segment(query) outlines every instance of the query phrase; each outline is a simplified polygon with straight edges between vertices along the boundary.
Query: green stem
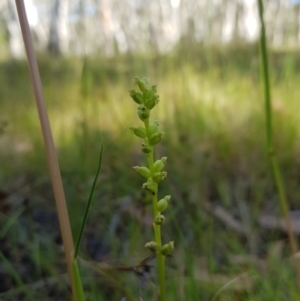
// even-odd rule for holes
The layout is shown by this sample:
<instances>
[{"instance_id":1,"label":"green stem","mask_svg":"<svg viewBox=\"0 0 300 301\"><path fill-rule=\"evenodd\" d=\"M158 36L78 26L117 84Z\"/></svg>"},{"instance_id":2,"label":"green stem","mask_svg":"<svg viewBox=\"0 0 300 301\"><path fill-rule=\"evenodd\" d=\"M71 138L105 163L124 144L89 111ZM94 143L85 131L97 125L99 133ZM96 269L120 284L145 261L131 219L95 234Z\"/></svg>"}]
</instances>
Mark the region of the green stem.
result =
<instances>
[{"instance_id":1,"label":"green stem","mask_svg":"<svg viewBox=\"0 0 300 301\"><path fill-rule=\"evenodd\" d=\"M266 43L265 25L263 16L264 12L263 4L262 0L258 0L259 14L261 26L260 44L261 56L261 63L263 76L264 86L265 105L266 121L267 145L268 154L270 158L270 160L272 171L279 196L280 205L284 216L292 254L297 254L297 244L292 230L290 217L289 214L289 205L287 200L285 191L280 170L277 161L274 150L273 140L272 119L271 98L269 77L268 58ZM299 289L300 287L300 267L299 260L295 257L295 268L297 276Z\"/></svg>"},{"instance_id":2,"label":"green stem","mask_svg":"<svg viewBox=\"0 0 300 301\"><path fill-rule=\"evenodd\" d=\"M266 117L266 126L267 144L268 152L273 152L273 142L272 119L271 97L270 88L269 74L268 61L268 55L266 45L266 41L265 26L263 16L263 4L261 0L258 0L259 12L261 27L260 43L261 57L261 64L263 76L264 84L265 109Z\"/></svg>"},{"instance_id":3,"label":"green stem","mask_svg":"<svg viewBox=\"0 0 300 301\"><path fill-rule=\"evenodd\" d=\"M160 300L162 301L166 301L165 277L165 256L161 254L161 251L157 252L158 275L158 276L160 288ZM154 223L153 224L155 239L155 240L158 246L158 249L161 250L162 246L161 231L161 226ZM156 183L156 189L155 193L152 198L152 203L153 207L154 217L156 217L159 213L157 206L157 202L158 186ZM153 166L154 160L154 155L153 150L152 148L152 152L149 154L147 156L149 168L151 172L151 175L154 176ZM148 140L149 136L149 119L147 119L144 123L146 131L147 137Z\"/></svg>"},{"instance_id":4,"label":"green stem","mask_svg":"<svg viewBox=\"0 0 300 301\"><path fill-rule=\"evenodd\" d=\"M72 262L72 270L75 283L76 297L76 301L86 301L84 293L81 279L78 267L78 264L76 258L74 258Z\"/></svg>"}]
</instances>

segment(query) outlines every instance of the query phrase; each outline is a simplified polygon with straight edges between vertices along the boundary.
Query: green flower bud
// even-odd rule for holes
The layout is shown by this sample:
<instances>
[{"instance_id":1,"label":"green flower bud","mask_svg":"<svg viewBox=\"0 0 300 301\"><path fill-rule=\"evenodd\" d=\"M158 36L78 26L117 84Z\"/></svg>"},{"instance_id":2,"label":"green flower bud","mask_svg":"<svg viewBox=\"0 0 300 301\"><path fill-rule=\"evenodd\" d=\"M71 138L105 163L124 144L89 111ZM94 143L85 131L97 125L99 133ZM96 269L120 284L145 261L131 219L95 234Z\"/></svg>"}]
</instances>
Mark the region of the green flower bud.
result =
<instances>
[{"instance_id":1,"label":"green flower bud","mask_svg":"<svg viewBox=\"0 0 300 301\"><path fill-rule=\"evenodd\" d=\"M153 89L151 87L149 90L148 88L144 94L144 99L147 100L152 99L155 95L155 93Z\"/></svg>"},{"instance_id":2,"label":"green flower bud","mask_svg":"<svg viewBox=\"0 0 300 301\"><path fill-rule=\"evenodd\" d=\"M152 85L151 89L156 93L157 93L157 85Z\"/></svg>"},{"instance_id":3,"label":"green flower bud","mask_svg":"<svg viewBox=\"0 0 300 301\"><path fill-rule=\"evenodd\" d=\"M145 102L145 106L150 110L154 108L154 106L156 106L159 102L159 96L157 95L155 95L151 98L146 100Z\"/></svg>"},{"instance_id":4,"label":"green flower bud","mask_svg":"<svg viewBox=\"0 0 300 301\"><path fill-rule=\"evenodd\" d=\"M163 171L161 172L155 173L153 177L154 182L158 183L165 179L167 175L167 172Z\"/></svg>"},{"instance_id":5,"label":"green flower bud","mask_svg":"<svg viewBox=\"0 0 300 301\"><path fill-rule=\"evenodd\" d=\"M149 133L150 137L151 135L158 132L159 121L157 119L155 122L150 125Z\"/></svg>"},{"instance_id":6,"label":"green flower bud","mask_svg":"<svg viewBox=\"0 0 300 301\"><path fill-rule=\"evenodd\" d=\"M139 105L141 106L138 106L137 112L139 117L142 121L144 121L148 119L150 115L150 111L143 105Z\"/></svg>"},{"instance_id":7,"label":"green flower bud","mask_svg":"<svg viewBox=\"0 0 300 301\"><path fill-rule=\"evenodd\" d=\"M147 182L142 185L142 188L147 190L153 195L155 195L157 190L157 185L150 177Z\"/></svg>"},{"instance_id":8,"label":"green flower bud","mask_svg":"<svg viewBox=\"0 0 300 301\"><path fill-rule=\"evenodd\" d=\"M159 95L155 95L155 90L154 92L152 88L150 89L148 89L144 95L144 103L146 107L150 110L159 102L157 102L158 96Z\"/></svg>"},{"instance_id":9,"label":"green flower bud","mask_svg":"<svg viewBox=\"0 0 300 301\"><path fill-rule=\"evenodd\" d=\"M142 79L142 80L138 77L134 77L134 81L136 85L138 85L139 88L144 94L147 90L146 85L147 87L147 81L146 79Z\"/></svg>"},{"instance_id":10,"label":"green flower bud","mask_svg":"<svg viewBox=\"0 0 300 301\"><path fill-rule=\"evenodd\" d=\"M171 196L165 196L164 198L159 201L158 200L157 207L158 211L161 212L162 212L167 209L168 206L170 201Z\"/></svg>"},{"instance_id":11,"label":"green flower bud","mask_svg":"<svg viewBox=\"0 0 300 301\"><path fill-rule=\"evenodd\" d=\"M162 255L166 256L170 254L174 248L174 241L170 241L169 243L164 245L161 250Z\"/></svg>"},{"instance_id":12,"label":"green flower bud","mask_svg":"<svg viewBox=\"0 0 300 301\"><path fill-rule=\"evenodd\" d=\"M154 172L158 172L162 171L166 163L167 157L164 157L159 160L155 161L155 163L153 165L153 170Z\"/></svg>"},{"instance_id":13,"label":"green flower bud","mask_svg":"<svg viewBox=\"0 0 300 301\"><path fill-rule=\"evenodd\" d=\"M159 214L154 218L154 224L159 225L163 224L165 220L165 217L163 215Z\"/></svg>"},{"instance_id":14,"label":"green flower bud","mask_svg":"<svg viewBox=\"0 0 300 301\"><path fill-rule=\"evenodd\" d=\"M147 242L145 245L145 247L149 249L151 251L155 253L156 253L159 247L157 243L153 241L149 241L151 242Z\"/></svg>"},{"instance_id":15,"label":"green flower bud","mask_svg":"<svg viewBox=\"0 0 300 301\"><path fill-rule=\"evenodd\" d=\"M153 97L152 99L150 99L146 101L145 100L145 105L149 110L153 109L154 105L155 107L155 101Z\"/></svg>"},{"instance_id":16,"label":"green flower bud","mask_svg":"<svg viewBox=\"0 0 300 301\"><path fill-rule=\"evenodd\" d=\"M152 134L149 139L149 144L154 145L158 144L161 141L164 134L164 132L158 132L153 134Z\"/></svg>"},{"instance_id":17,"label":"green flower bud","mask_svg":"<svg viewBox=\"0 0 300 301\"><path fill-rule=\"evenodd\" d=\"M146 178L147 178L151 177L151 173L149 169L148 168L144 166L140 167L139 166L135 166L132 168L142 176Z\"/></svg>"},{"instance_id":18,"label":"green flower bud","mask_svg":"<svg viewBox=\"0 0 300 301\"><path fill-rule=\"evenodd\" d=\"M134 90L130 90L129 93L132 99L138 104L143 104L144 100L143 101L143 97L141 93L137 92Z\"/></svg>"},{"instance_id":19,"label":"green flower bud","mask_svg":"<svg viewBox=\"0 0 300 301\"><path fill-rule=\"evenodd\" d=\"M141 127L130 127L130 129L137 137L142 138L146 138L147 134L146 136L146 132L145 128Z\"/></svg>"},{"instance_id":20,"label":"green flower bud","mask_svg":"<svg viewBox=\"0 0 300 301\"><path fill-rule=\"evenodd\" d=\"M151 153L152 151L152 147L149 146L144 143L143 143L141 147L142 152L146 153L147 154Z\"/></svg>"}]
</instances>

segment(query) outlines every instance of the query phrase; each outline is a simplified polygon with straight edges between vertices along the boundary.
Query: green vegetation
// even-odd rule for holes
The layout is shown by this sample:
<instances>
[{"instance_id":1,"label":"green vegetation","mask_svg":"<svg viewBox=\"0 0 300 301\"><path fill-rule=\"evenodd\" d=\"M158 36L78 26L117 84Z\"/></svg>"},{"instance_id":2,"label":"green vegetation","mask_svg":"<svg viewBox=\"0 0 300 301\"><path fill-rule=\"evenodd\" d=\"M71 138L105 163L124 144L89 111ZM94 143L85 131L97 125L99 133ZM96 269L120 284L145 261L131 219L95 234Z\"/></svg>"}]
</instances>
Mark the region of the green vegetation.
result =
<instances>
[{"instance_id":1,"label":"green vegetation","mask_svg":"<svg viewBox=\"0 0 300 301\"><path fill-rule=\"evenodd\" d=\"M278 165L273 144L273 134L272 111L272 105L270 84L269 77L268 57L266 37L266 32L264 18L264 8L262 0L258 0L259 8L259 12L261 27L260 41L261 55L261 62L263 77L264 91L265 103L266 123L267 145L267 151L270 158L271 167L276 185L277 190L279 197L279 201L283 215L285 220L285 224L288 234L289 241L292 255L296 255L298 251L297 243L294 235L292 229L292 224L289 212L289 204L287 200L282 178L281 171ZM300 264L297 258L294 258L294 264L297 276L298 284L300 290Z\"/></svg>"},{"instance_id":2,"label":"green vegetation","mask_svg":"<svg viewBox=\"0 0 300 301\"><path fill-rule=\"evenodd\" d=\"M282 231L264 229L258 222L259 216L264 210L278 213L278 198L266 153L264 104L258 74L258 46L217 50L205 51L195 45L186 57L178 54L151 58L120 57L109 60L89 58L82 72L83 61L77 60L58 60L40 59L41 76L65 186L74 237L79 233L84 210L93 181L103 134L105 143L101 171L83 239L80 257L97 261L103 254L103 245L107 246L110 258L121 259L121 264L137 265L134 257L146 257L145 242L153 240L152 228L147 221L151 206L147 195L135 191L143 183L135 174L128 172L128 166L142 166L144 161L138 140L130 134L129 128L136 125L135 104L127 99L134 75L144 76L158 85L161 102L153 111L153 119L159 119L166 134L156 149L157 157L168 156L168 174L172 175L162 182L159 189L162 195L172 194L172 207L164 225L164 241L176 240L176 247L172 258L167 258L166 279L168 300L231 300L297 300L299 296L293 268L289 261L290 251L280 239L287 237ZM0 222L1 226L1 251L10 277L5 280L11 290L7 293L0 292L0 300L31 300L23 288L17 289L22 283L36 300L69 300L70 296L64 276L66 270L55 228L41 221L47 218L36 218L53 212L53 204L42 140L30 85L26 62L7 62L1 64L0 73L0 122L7 122L0 135L0 184L4 192L11 194L16 193L28 201L20 204L13 198L6 212L1 204ZM272 78L274 146L289 202L293 209L299 209L299 121L298 54L273 53L270 60ZM121 296L137 300L137 277L120 272L116 273L93 272L78 262L87 300L121 300ZM213 215L210 209L211 205L222 207L242 224L243 232L238 232L221 219ZM140 292L144 300L151 300L156 290L150 284ZM38 285L45 278L48 286ZM54 278L58 275L61 281L57 283ZM26 269L33 272L27 277ZM23 254L28 259L24 265Z\"/></svg>"},{"instance_id":3,"label":"green vegetation","mask_svg":"<svg viewBox=\"0 0 300 301\"><path fill-rule=\"evenodd\" d=\"M163 170L167 160L167 157L162 157L161 159L155 160L154 153L154 146L158 144L162 139L165 133L159 130L159 121L150 122L150 117L151 111L159 102L159 97L157 93L157 88L154 84L151 88L147 88L148 84L145 79L142 80L135 76L134 81L139 88L141 93L134 90L130 90L130 95L132 98L138 105L137 111L139 119L143 122L144 127L131 127L133 134L142 139L141 151L147 155L148 167L144 166L136 166L132 168L148 180L141 187L150 193L152 199L153 215L153 228L155 241L146 242L145 246L157 256L158 277L160 289L159 294L161 301L166 301L165 276L165 260L167 255L169 255L174 248L174 242L172 241L166 244L162 244L162 237L161 230L162 226L165 221L165 217L161 213L166 210L170 201L171 196L166 196L160 200L158 200L158 184L167 177L167 172Z\"/></svg>"}]
</instances>

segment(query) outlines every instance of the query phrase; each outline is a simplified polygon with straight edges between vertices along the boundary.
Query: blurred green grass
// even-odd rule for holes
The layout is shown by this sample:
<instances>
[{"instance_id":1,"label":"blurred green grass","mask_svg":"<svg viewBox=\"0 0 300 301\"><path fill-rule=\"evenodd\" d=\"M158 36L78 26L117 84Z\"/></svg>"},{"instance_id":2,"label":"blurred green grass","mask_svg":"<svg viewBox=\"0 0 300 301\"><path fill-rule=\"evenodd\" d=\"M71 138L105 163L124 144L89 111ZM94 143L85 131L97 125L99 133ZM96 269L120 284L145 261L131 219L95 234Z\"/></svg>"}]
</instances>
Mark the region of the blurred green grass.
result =
<instances>
[{"instance_id":1,"label":"blurred green grass","mask_svg":"<svg viewBox=\"0 0 300 301\"><path fill-rule=\"evenodd\" d=\"M151 83L157 83L161 99L156 116L162 123L161 127L167 132L164 146L169 154L169 167L170 175L179 177L183 170L188 168L190 174L183 177L198 183L210 181L217 183L223 179L246 177L254 181L253 187L261 187L263 178L270 178L266 167L263 101L258 77L251 68L251 63L245 59L243 64L239 61L234 65L222 68L214 62L209 70L202 70L194 57L195 63L188 61L175 66L174 58L139 58L132 64L133 58L121 58L107 60L94 58L88 60L88 94L83 97L81 77L82 60L71 59L59 60L41 58L40 67L44 91L55 141L59 154L60 163L63 171L90 171L95 162L102 133L108 136L106 142L112 141L111 149L118 151L122 149L122 161L115 163L129 170L131 153L138 150L138 142L129 134L128 127L139 124L135 117L135 109L128 96L128 91L132 86L133 75L146 76ZM8 125L1 137L2 178L29 168L36 172L45 170L45 159L36 110L34 104L26 63L22 62L9 62L1 64L0 73L1 86L0 91L1 112L0 119L7 121ZM287 77L281 75L291 72L289 63L286 71L281 69L273 73L274 129L277 154L287 182L290 202L297 204L299 197L295 194L299 145L298 121L300 113L297 109L299 96L297 77L295 71ZM271 181L267 180L264 188L265 192L272 191ZM252 53L252 60L256 60L255 53ZM233 52L232 56L241 57ZM200 195L205 196L205 192L201 191ZM200 63L206 60L199 58ZM80 166L73 162L81 162Z\"/></svg>"},{"instance_id":2,"label":"blurred green grass","mask_svg":"<svg viewBox=\"0 0 300 301\"><path fill-rule=\"evenodd\" d=\"M265 150L265 133L264 106L259 79L257 45L205 49L191 45L189 51L183 48L169 55L141 57L123 56L108 59L93 57L87 59L85 74L82 73L84 59L53 59L40 56L39 63L45 97L63 176L73 228L76 235L92 177L95 172L102 134L107 144L104 153L102 175L99 182L97 196L90 215L91 224L100 219L97 231L104 232L118 204L118 198L128 195L139 198L141 180L130 167L141 164L145 158L140 153L138 140L133 137L128 128L139 124L133 104L127 92L133 87L132 79L135 75L148 78L149 82L157 84L161 101L155 110L156 118L161 121L161 127L167 134L156 156L168 156L168 179L162 186L162 193L172 194L172 210L169 223L166 227L166 237L177 238L178 243L187 253L207 256L211 273L220 270L217 258L225 254L249 252L249 246L232 232L228 240L228 230L222 229L214 220L203 213L204 205L211 202L220 204L237 215L240 198L246 203L254 219L264 208L277 207L277 197ZM43 183L47 174L46 160L26 62L20 61L1 62L0 69L0 121L6 121L7 125L0 137L0 184L5 190L6 184L28 172L39 183ZM300 92L297 76L300 68L300 59L298 53L273 52L271 58L275 148L282 171L288 197L293 209L299 209L300 194L298 185L299 171L299 114L298 103ZM293 290L292 275L284 274L285 267L276 266L282 273L281 282L270 273L270 281L262 283L253 291L240 300L275 300L284 300L285 290L278 287L281 297L273 291L274 286L284 287L288 281L291 294ZM205 301L212 297L217 290L212 284L202 285L192 279L187 284L186 291L188 295L202 294ZM144 237L137 232L128 249L135 250ZM130 237L133 232L135 222L129 222L129 230L122 229ZM228 276L238 271L228 268L226 272ZM114 242L113 249L117 255L118 242ZM94 286L95 301L100 294ZM37 203L42 204L43 200L33 197ZM188 258L188 262L193 266L193 258ZM264 250L266 246L257 246ZM144 235L151 237L150 232Z\"/></svg>"}]
</instances>

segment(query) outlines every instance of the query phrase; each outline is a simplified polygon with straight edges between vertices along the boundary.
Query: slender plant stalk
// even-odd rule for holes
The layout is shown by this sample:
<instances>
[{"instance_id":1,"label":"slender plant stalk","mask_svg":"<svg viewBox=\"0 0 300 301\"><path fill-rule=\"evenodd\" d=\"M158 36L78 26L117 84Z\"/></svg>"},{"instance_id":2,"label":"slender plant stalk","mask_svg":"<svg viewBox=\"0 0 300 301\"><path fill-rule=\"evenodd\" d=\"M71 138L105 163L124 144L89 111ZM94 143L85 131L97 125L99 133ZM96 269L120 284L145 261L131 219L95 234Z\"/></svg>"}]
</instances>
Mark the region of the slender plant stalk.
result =
<instances>
[{"instance_id":1,"label":"slender plant stalk","mask_svg":"<svg viewBox=\"0 0 300 301\"><path fill-rule=\"evenodd\" d=\"M292 229L291 224L291 220L289 214L289 205L287 200L285 191L280 170L277 161L274 150L273 138L272 119L272 111L269 75L268 60L268 56L266 42L265 25L263 15L264 15L263 0L258 0L259 14L261 26L260 42L261 58L264 86L265 107L266 119L267 148L267 149L270 160L272 171L279 196L280 205L284 216L290 245L291 249L293 255L297 253L297 245ZM295 257L294 259L299 289L300 287L300 265L299 260Z\"/></svg>"},{"instance_id":2,"label":"slender plant stalk","mask_svg":"<svg viewBox=\"0 0 300 301\"><path fill-rule=\"evenodd\" d=\"M161 301L166 301L165 275L165 256L163 256L161 252L157 253L158 274L160 289L160 297ZM158 246L159 249L163 248L162 247L161 229L161 225L158 225L154 223L153 225L154 229L155 241ZM158 201L157 196L158 190L158 186L156 183L155 191L154 195L152 197L152 201L154 216L157 216L159 213L157 206ZM148 163L149 168L152 176L154 176L154 170L153 166L154 160L154 152L152 151L151 153L147 155ZM148 139L150 138L149 119L147 119L144 123Z\"/></svg>"},{"instance_id":3,"label":"slender plant stalk","mask_svg":"<svg viewBox=\"0 0 300 301\"><path fill-rule=\"evenodd\" d=\"M73 271L73 257L74 249L73 240L65 196L60 171L54 144L46 107L42 90L42 86L37 63L35 55L27 17L23 0L15 0L16 4L21 28L26 51L30 74L35 96L36 104L39 116L45 146L52 185L54 193L62 238L67 266L70 280L73 298L74 301L80 301L84 299L76 297L76 288L75 279Z\"/></svg>"},{"instance_id":4,"label":"slender plant stalk","mask_svg":"<svg viewBox=\"0 0 300 301\"><path fill-rule=\"evenodd\" d=\"M163 170L167 159L168 158L164 157L154 162L154 146L160 142L164 134L164 132L158 130L159 123L156 121L150 125L150 111L159 103L159 97L157 94L157 89L155 85L148 89L146 79L140 79L137 77L134 78L135 83L139 88L142 93L132 90L129 91L131 97L138 105L137 112L140 119L143 123L145 127L132 127L130 128L135 135L143 140L141 151L147 155L148 167L144 166L137 166L133 167L140 175L147 179L147 182L143 184L142 188L148 190L152 196L153 216L154 216L153 225L155 241L147 242L145 247L156 253L158 269L158 278L160 290L159 293L160 297L160 301L166 301L165 272L165 257L173 251L175 242L171 241L163 246L162 242L161 231L161 226L164 222L165 218L161 213L167 209L171 196L166 196L162 199L158 201L158 183L165 179L168 174Z\"/></svg>"}]
</instances>

